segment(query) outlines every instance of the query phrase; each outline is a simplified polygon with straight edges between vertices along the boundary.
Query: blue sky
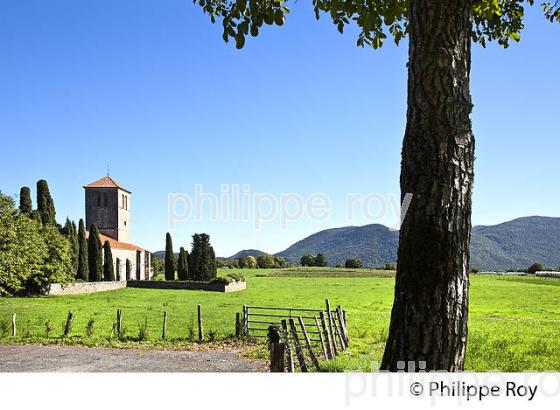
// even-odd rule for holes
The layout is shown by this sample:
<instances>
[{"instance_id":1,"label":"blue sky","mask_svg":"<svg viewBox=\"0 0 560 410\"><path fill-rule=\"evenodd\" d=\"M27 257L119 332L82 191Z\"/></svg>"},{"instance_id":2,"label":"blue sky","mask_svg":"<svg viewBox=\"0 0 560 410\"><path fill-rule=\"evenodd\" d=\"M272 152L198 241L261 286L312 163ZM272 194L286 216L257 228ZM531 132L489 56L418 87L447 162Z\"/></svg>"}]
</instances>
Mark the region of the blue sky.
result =
<instances>
[{"instance_id":1,"label":"blue sky","mask_svg":"<svg viewBox=\"0 0 560 410\"><path fill-rule=\"evenodd\" d=\"M252 192L267 192L278 196L284 192L296 192L305 197L317 191L328 195L333 205L329 219L319 221L303 218L283 229L279 219L266 223L257 231L251 222L211 221L209 216L181 223L172 231L176 244L189 245L192 232L209 232L218 255L228 255L246 247L275 252L320 229L371 222L364 215L347 218L346 193L398 193L400 154L406 111L406 42L397 47L389 43L381 50L355 48L356 30L340 35L326 18L316 22L308 0L296 4L284 27L266 28L241 51L221 40L221 26L212 24L190 0L147 1L3 0L0 5L0 133L3 151L0 167L0 191L16 195L22 185L34 186L36 179L48 179L60 219L84 217L83 185L103 176L109 163L112 176L132 191L133 241L152 250L162 249L168 225L168 193L194 193L194 184L202 184L204 191L219 193L222 184L250 184ZM545 21L537 7L529 9L521 42L506 49L474 46L472 71L473 125L477 141L476 177L473 216L474 224L492 224L527 215L560 216L559 168L560 134L558 123L560 86L557 78L560 61L560 28ZM395 224L397 215L390 213L376 222Z\"/></svg>"}]
</instances>

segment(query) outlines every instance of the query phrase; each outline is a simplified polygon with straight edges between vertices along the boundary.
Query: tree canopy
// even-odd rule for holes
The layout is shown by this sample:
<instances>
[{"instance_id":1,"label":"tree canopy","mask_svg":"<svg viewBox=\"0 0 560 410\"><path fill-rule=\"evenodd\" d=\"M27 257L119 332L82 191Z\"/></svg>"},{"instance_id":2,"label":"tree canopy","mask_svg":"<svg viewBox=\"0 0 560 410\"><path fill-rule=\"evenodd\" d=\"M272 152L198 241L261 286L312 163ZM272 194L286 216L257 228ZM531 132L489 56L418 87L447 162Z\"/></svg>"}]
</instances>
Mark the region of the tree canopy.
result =
<instances>
[{"instance_id":1,"label":"tree canopy","mask_svg":"<svg viewBox=\"0 0 560 410\"><path fill-rule=\"evenodd\" d=\"M370 0L366 1L320 0L312 0L316 18L319 19L322 14L327 14L342 34L346 26L354 22L360 30L356 45L380 48L389 36L397 45L408 33L408 0ZM233 38L237 48L243 48L247 35L256 37L263 25L273 25L282 26L290 9L288 0L194 0L210 18L211 22L221 21L223 28L223 39L227 42ZM524 27L524 5L534 6L535 0L487 0L473 1L471 40L485 46L488 42L495 41L507 48L511 41L519 41L521 32ZM550 21L560 22L560 2L539 2L546 18Z\"/></svg>"}]
</instances>

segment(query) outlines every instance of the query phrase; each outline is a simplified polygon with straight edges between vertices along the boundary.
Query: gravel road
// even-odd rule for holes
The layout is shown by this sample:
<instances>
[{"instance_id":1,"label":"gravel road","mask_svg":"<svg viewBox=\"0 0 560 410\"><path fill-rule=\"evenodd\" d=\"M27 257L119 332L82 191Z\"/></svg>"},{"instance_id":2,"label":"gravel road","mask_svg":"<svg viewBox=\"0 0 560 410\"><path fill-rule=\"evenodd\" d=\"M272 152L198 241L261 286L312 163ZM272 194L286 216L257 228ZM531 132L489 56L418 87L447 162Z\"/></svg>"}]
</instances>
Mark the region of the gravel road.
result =
<instances>
[{"instance_id":1,"label":"gravel road","mask_svg":"<svg viewBox=\"0 0 560 410\"><path fill-rule=\"evenodd\" d=\"M0 372L86 372L90 373L105 372L109 373L124 372L163 372L167 373L188 372L258 372L267 371L264 362L254 361L241 357L238 351L221 349L193 351L119 349L27 345L0 345Z\"/></svg>"}]
</instances>

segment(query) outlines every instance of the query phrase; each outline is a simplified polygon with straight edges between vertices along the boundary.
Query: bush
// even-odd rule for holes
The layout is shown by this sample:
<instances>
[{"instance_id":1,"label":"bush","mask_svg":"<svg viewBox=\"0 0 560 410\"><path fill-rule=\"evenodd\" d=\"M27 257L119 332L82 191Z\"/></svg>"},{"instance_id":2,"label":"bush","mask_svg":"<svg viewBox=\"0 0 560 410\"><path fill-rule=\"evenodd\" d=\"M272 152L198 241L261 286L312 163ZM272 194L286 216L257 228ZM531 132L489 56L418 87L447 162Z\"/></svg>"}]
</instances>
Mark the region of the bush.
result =
<instances>
[{"instance_id":1,"label":"bush","mask_svg":"<svg viewBox=\"0 0 560 410\"><path fill-rule=\"evenodd\" d=\"M257 257L257 264L260 269L267 269L274 268L275 266L275 260L273 256L269 254L263 253Z\"/></svg>"},{"instance_id":2,"label":"bush","mask_svg":"<svg viewBox=\"0 0 560 410\"><path fill-rule=\"evenodd\" d=\"M87 337L89 337L93 336L94 332L95 317L91 317L87 323L86 328L86 333Z\"/></svg>"},{"instance_id":3,"label":"bush","mask_svg":"<svg viewBox=\"0 0 560 410\"><path fill-rule=\"evenodd\" d=\"M309 254L304 254L306 255L303 255L300 262L301 266L309 266L307 267L315 266L315 258L314 256Z\"/></svg>"},{"instance_id":4,"label":"bush","mask_svg":"<svg viewBox=\"0 0 560 410\"><path fill-rule=\"evenodd\" d=\"M537 271L541 271L545 270L544 266L540 263L536 262L530 266L527 270L527 273L531 274L535 274Z\"/></svg>"},{"instance_id":5,"label":"bush","mask_svg":"<svg viewBox=\"0 0 560 410\"><path fill-rule=\"evenodd\" d=\"M148 324L147 317L145 317L145 319L144 323L139 325L138 340L140 341L144 341L148 339L149 335L148 328Z\"/></svg>"},{"instance_id":6,"label":"bush","mask_svg":"<svg viewBox=\"0 0 560 410\"><path fill-rule=\"evenodd\" d=\"M229 277L219 277L212 279L210 282L210 284L214 284L218 285L218 284L227 286L228 285L233 282L233 279Z\"/></svg>"},{"instance_id":7,"label":"bush","mask_svg":"<svg viewBox=\"0 0 560 410\"><path fill-rule=\"evenodd\" d=\"M256 269L257 267L257 261L253 256L249 256L245 259L244 266L245 268L250 269Z\"/></svg>"},{"instance_id":8,"label":"bush","mask_svg":"<svg viewBox=\"0 0 560 410\"><path fill-rule=\"evenodd\" d=\"M228 273L227 276L228 277L235 281L240 282L245 282L245 277L242 273L236 272L231 272L233 273Z\"/></svg>"},{"instance_id":9,"label":"bush","mask_svg":"<svg viewBox=\"0 0 560 410\"><path fill-rule=\"evenodd\" d=\"M348 269L358 269L363 268L363 262L361 259L355 258L350 258L352 259L347 259L345 263L345 267Z\"/></svg>"},{"instance_id":10,"label":"bush","mask_svg":"<svg viewBox=\"0 0 560 410\"><path fill-rule=\"evenodd\" d=\"M397 263L386 263L384 266L384 270L397 270Z\"/></svg>"}]
</instances>

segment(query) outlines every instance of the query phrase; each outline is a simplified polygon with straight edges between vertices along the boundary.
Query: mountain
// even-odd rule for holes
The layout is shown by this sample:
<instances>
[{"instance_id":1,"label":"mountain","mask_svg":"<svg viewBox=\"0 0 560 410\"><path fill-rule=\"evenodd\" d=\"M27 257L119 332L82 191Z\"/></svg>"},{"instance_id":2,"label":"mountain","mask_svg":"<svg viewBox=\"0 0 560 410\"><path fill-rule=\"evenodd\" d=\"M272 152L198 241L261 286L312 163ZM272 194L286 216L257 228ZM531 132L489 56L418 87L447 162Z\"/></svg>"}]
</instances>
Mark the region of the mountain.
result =
<instances>
[{"instance_id":1,"label":"mountain","mask_svg":"<svg viewBox=\"0 0 560 410\"><path fill-rule=\"evenodd\" d=\"M389 262L393 262L397 260L398 231L394 231L382 225L373 224L359 227L347 227L325 230L312 235L296 243L277 255L282 256L290 263L299 263L302 255L306 253L313 254L322 253L326 255L331 266L344 263L348 258L358 258L363 260L365 266L379 266Z\"/></svg>"},{"instance_id":2,"label":"mountain","mask_svg":"<svg viewBox=\"0 0 560 410\"><path fill-rule=\"evenodd\" d=\"M560 267L560 218L534 216L521 218L493 226L475 226L472 231L471 250L471 267L484 271L495 271L511 269L521 269L529 267L533 262L537 261L548 267ZM307 253L311 254L324 253L327 257L330 265L343 264L347 258L358 258L363 260L366 266L380 266L388 262L395 262L397 258L398 232L381 225L374 224L358 227L347 227L325 230L314 234L296 243L277 255L285 257L289 263L299 263L301 256ZM256 257L262 252L255 250L241 252L227 259L235 259L252 255Z\"/></svg>"},{"instance_id":3,"label":"mountain","mask_svg":"<svg viewBox=\"0 0 560 410\"><path fill-rule=\"evenodd\" d=\"M230 260L237 260L240 258L246 259L248 256L252 256L256 258L265 252L253 249L248 249L250 250L243 250L225 259Z\"/></svg>"},{"instance_id":4,"label":"mountain","mask_svg":"<svg viewBox=\"0 0 560 410\"><path fill-rule=\"evenodd\" d=\"M159 251L153 252L153 255L159 258L164 260L165 258L165 251L163 250L164 251ZM177 257L178 259L179 253L174 253L176 259Z\"/></svg>"},{"instance_id":5,"label":"mountain","mask_svg":"<svg viewBox=\"0 0 560 410\"><path fill-rule=\"evenodd\" d=\"M497 225L487 226L475 226L472 231L471 250L471 266L484 270L503 270L513 268L526 268L536 261L540 262L547 267L560 267L560 218L532 216L517 219Z\"/></svg>"}]
</instances>

